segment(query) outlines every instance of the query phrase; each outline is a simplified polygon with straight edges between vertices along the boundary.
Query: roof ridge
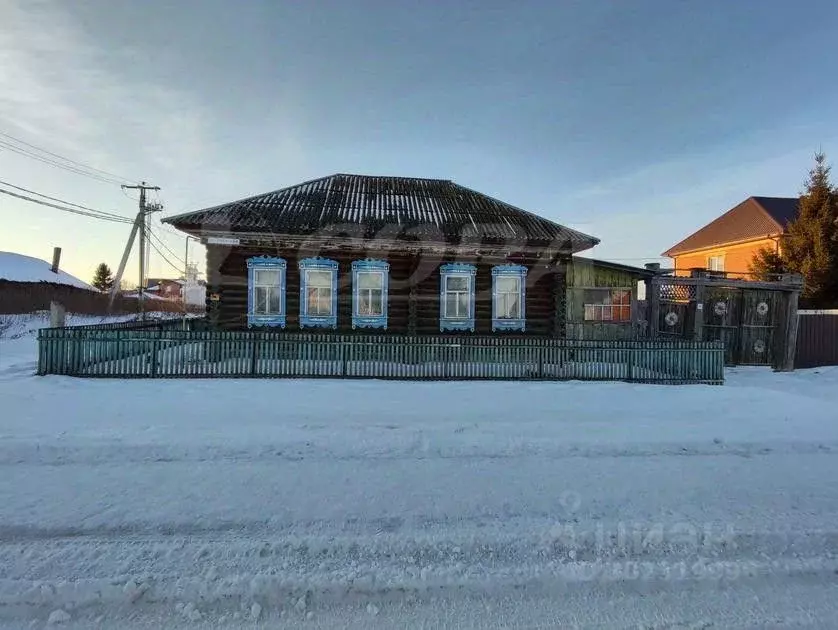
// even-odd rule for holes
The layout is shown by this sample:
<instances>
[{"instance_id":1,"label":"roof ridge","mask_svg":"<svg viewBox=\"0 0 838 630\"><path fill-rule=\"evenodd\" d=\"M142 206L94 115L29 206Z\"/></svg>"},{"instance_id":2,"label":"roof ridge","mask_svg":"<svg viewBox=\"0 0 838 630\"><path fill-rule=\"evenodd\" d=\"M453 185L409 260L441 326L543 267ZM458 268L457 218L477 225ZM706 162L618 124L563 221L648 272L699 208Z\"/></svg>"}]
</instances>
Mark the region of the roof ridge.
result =
<instances>
[{"instance_id":1,"label":"roof ridge","mask_svg":"<svg viewBox=\"0 0 838 630\"><path fill-rule=\"evenodd\" d=\"M442 182L454 183L452 179L409 176L399 175L377 175L340 172L326 177L328 178L340 176L343 177L354 177L366 179L388 179L411 180L419 181Z\"/></svg>"}]
</instances>

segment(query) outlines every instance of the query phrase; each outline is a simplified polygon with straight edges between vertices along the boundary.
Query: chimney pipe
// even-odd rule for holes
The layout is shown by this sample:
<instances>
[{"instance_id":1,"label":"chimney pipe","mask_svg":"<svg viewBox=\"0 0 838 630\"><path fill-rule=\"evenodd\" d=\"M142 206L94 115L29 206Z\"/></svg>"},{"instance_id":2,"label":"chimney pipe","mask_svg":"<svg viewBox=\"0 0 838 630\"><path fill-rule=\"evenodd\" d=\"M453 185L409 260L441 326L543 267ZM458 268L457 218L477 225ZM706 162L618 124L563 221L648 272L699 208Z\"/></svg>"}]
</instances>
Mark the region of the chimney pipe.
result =
<instances>
[{"instance_id":1,"label":"chimney pipe","mask_svg":"<svg viewBox=\"0 0 838 630\"><path fill-rule=\"evenodd\" d=\"M54 247L52 264L51 269L52 272L57 274L59 270L59 266L62 248L58 247Z\"/></svg>"}]
</instances>

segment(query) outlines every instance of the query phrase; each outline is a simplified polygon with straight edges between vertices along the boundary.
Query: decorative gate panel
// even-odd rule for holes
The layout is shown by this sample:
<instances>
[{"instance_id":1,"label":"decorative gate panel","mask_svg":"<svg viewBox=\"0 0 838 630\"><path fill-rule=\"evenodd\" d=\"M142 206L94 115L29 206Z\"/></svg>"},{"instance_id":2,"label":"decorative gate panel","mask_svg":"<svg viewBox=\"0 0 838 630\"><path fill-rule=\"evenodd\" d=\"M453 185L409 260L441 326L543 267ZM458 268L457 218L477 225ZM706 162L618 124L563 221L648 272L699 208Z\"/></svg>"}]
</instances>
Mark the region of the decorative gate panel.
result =
<instances>
[{"instance_id":1,"label":"decorative gate panel","mask_svg":"<svg viewBox=\"0 0 838 630\"><path fill-rule=\"evenodd\" d=\"M713 341L722 341L725 345L725 362L730 365L738 363L739 346L740 300L740 290L731 288L719 287L708 287L706 291L703 309L704 317L703 336L704 340Z\"/></svg>"},{"instance_id":2,"label":"decorative gate panel","mask_svg":"<svg viewBox=\"0 0 838 630\"><path fill-rule=\"evenodd\" d=\"M676 284L661 284L660 289L660 305L657 331L663 336L687 339L691 337L694 325L695 286Z\"/></svg>"},{"instance_id":3,"label":"decorative gate panel","mask_svg":"<svg viewBox=\"0 0 838 630\"><path fill-rule=\"evenodd\" d=\"M775 300L776 292L761 290L743 290L742 295L740 351L738 363L746 365L771 365L773 361L774 345L774 329L778 318L776 311L777 304Z\"/></svg>"}]
</instances>

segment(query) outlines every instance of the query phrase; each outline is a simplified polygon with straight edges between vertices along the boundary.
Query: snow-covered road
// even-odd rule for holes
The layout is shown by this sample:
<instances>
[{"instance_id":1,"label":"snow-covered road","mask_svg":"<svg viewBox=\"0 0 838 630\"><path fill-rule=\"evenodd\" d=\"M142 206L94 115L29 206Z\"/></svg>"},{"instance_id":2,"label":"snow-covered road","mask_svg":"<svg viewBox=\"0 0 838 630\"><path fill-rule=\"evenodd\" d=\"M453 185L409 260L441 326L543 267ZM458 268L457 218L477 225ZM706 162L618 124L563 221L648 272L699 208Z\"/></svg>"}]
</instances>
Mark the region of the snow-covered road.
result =
<instances>
[{"instance_id":1,"label":"snow-covered road","mask_svg":"<svg viewBox=\"0 0 838 630\"><path fill-rule=\"evenodd\" d=\"M838 368L777 375L759 369L731 371L725 387L563 383L419 383L312 381L102 381L31 377L33 340L0 341L0 627L43 626L49 617L69 628L106 627L273 627L276 622L307 627L553 627L563 625L610 627L831 627L838 612Z\"/></svg>"}]
</instances>

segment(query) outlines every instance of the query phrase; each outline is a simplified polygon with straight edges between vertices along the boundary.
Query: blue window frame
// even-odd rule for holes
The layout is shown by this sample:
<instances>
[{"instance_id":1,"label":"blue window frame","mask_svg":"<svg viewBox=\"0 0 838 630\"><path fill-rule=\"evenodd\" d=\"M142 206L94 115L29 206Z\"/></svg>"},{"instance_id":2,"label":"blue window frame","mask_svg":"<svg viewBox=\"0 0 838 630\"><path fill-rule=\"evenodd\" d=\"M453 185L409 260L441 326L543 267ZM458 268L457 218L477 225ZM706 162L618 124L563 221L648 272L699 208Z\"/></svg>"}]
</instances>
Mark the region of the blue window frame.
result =
<instances>
[{"instance_id":1,"label":"blue window frame","mask_svg":"<svg viewBox=\"0 0 838 630\"><path fill-rule=\"evenodd\" d=\"M474 301L476 269L474 265L462 263L451 263L440 266L440 330L468 330L473 332L475 327L474 311L475 307Z\"/></svg>"},{"instance_id":2,"label":"blue window frame","mask_svg":"<svg viewBox=\"0 0 838 630\"><path fill-rule=\"evenodd\" d=\"M299 260L300 278L300 327L326 327L337 328L337 279L338 265L336 261L317 257Z\"/></svg>"},{"instance_id":3,"label":"blue window frame","mask_svg":"<svg viewBox=\"0 0 838 630\"><path fill-rule=\"evenodd\" d=\"M352 262L353 286L353 299L352 328L387 328L388 278L390 265L384 260L367 260Z\"/></svg>"},{"instance_id":4,"label":"blue window frame","mask_svg":"<svg viewBox=\"0 0 838 630\"><path fill-rule=\"evenodd\" d=\"M277 257L260 256L247 259L248 279L248 327L259 326L278 326L282 328L286 327L286 273L287 265L285 260Z\"/></svg>"},{"instance_id":5,"label":"blue window frame","mask_svg":"<svg viewBox=\"0 0 838 630\"><path fill-rule=\"evenodd\" d=\"M492 272L493 287L492 304L492 330L517 330L524 331L526 318L525 311L526 283L527 267L510 263L493 267Z\"/></svg>"}]
</instances>

